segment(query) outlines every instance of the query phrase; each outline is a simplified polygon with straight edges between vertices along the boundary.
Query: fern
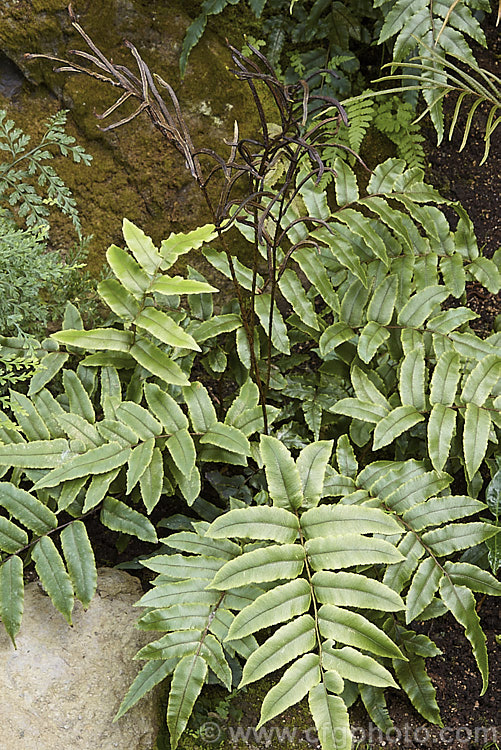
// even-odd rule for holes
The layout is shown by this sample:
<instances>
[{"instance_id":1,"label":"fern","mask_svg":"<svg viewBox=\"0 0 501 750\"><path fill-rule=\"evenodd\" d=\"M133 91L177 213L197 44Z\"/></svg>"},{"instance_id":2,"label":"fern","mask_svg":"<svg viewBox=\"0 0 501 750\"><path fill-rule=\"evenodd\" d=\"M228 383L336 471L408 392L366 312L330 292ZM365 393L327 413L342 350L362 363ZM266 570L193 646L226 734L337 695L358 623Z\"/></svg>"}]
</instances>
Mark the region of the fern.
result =
<instances>
[{"instance_id":1,"label":"fern","mask_svg":"<svg viewBox=\"0 0 501 750\"><path fill-rule=\"evenodd\" d=\"M185 72L189 55L202 36L210 16L217 15L221 13L227 5L236 5L241 0L204 0L201 5L200 13L187 29L185 36L183 40L179 64L182 76ZM259 3L253 3L253 10L258 11L258 7Z\"/></svg>"},{"instance_id":2,"label":"fern","mask_svg":"<svg viewBox=\"0 0 501 750\"><path fill-rule=\"evenodd\" d=\"M332 481L337 473L330 467L331 441L320 441L303 448L296 461L277 438L262 436L260 445L271 505L248 507L238 504L211 523L193 523L193 529L172 534L164 540L173 553L151 557L142 564L159 574L152 589L137 604L148 609L139 622L140 628L166 633L139 651L137 658L147 661L122 703L116 718L122 715L156 682L173 672L167 716L173 750L188 720L195 699L210 671L230 690L232 679L228 660L236 654L244 660L241 687L287 666L280 679L264 698L258 728L307 696L323 748L352 746L347 707L343 699L344 679L355 682L378 725L388 727L389 717L384 708L384 688L398 686L388 667L390 659L399 683L426 720L441 724L434 690L424 668L424 657L440 653L431 640L407 630L400 617L409 623L435 600L451 611L467 631L486 689L487 667L485 646L471 591L501 595L501 586L491 575L470 564L441 562L441 557L468 545L468 535L478 540L494 535L497 528L485 523L464 524L464 536L455 538L454 524L443 524L478 512L484 504L450 496L436 497L438 473L428 472L417 462L374 462L353 476L353 493L332 492ZM341 468L351 447L345 436L338 441L337 460ZM376 579L352 570L366 564L377 564L380 572ZM337 504L319 504L324 496L343 495ZM275 632L256 641L255 635L272 626ZM258 549L245 544L248 540L260 540ZM451 482L450 477L441 480L442 490ZM359 491L364 493L362 501L352 500ZM409 558L409 539L415 551Z\"/></svg>"},{"instance_id":3,"label":"fern","mask_svg":"<svg viewBox=\"0 0 501 750\"><path fill-rule=\"evenodd\" d=\"M498 115L501 109L501 79L489 71L483 69L466 57L449 53L452 59L442 60L435 49L422 44L423 51L420 57L401 63L405 73L401 76L386 76L379 79L380 82L402 80L406 83L402 90L412 91L421 89L426 96L427 107L415 122L430 113L440 142L443 136L444 120L441 108L443 100L446 96L453 94L457 96L448 134L450 141L456 128L463 127L463 135L459 150L462 151L468 140L477 109L489 108L484 132L485 149L480 165L484 163L489 153L492 136L501 120ZM438 79L434 72L439 58L443 68L443 75ZM462 110L467 108L464 125L460 125Z\"/></svg>"},{"instance_id":4,"label":"fern","mask_svg":"<svg viewBox=\"0 0 501 750\"><path fill-rule=\"evenodd\" d=\"M64 128L68 112L62 111L51 117L47 124L47 129L39 144L28 150L31 138L18 128L12 120L6 119L6 112L0 109L0 148L6 159L0 166L0 197L7 199L10 206L16 206L19 216L25 220L28 227L46 225L49 212L48 205L55 205L66 215L70 217L79 236L81 235L81 227L75 201L69 189L60 178L50 162L54 158L56 149L64 157L71 156L74 162L89 165L92 157L84 152L83 148L75 144L75 138L66 134Z\"/></svg>"},{"instance_id":5,"label":"fern","mask_svg":"<svg viewBox=\"0 0 501 750\"><path fill-rule=\"evenodd\" d=\"M335 97L349 94L354 87L363 54L359 49L361 43L368 44L374 34L374 22L378 19L379 11L373 9L371 0L362 0L354 10L350 2L328 2L320 0L310 3L285 0L248 0L248 5L256 18L261 21L259 46L266 45L266 57L287 82L295 82L297 75L308 80L310 88L318 93ZM183 41L179 68L184 75L189 55L204 33L209 18L224 11L227 6L237 4L243 0L208 0L201 4L200 13L190 26ZM244 54L248 54L247 42L253 42L250 36L243 48ZM327 73L326 68L334 69Z\"/></svg>"},{"instance_id":6,"label":"fern","mask_svg":"<svg viewBox=\"0 0 501 750\"><path fill-rule=\"evenodd\" d=\"M364 92L363 98L358 99L356 98L343 100L343 104L347 113L349 128L347 133L342 131L340 134L347 138L348 144L353 151L359 152L363 140L373 120L375 111L373 99L371 97L372 91L369 89Z\"/></svg>"},{"instance_id":7,"label":"fern","mask_svg":"<svg viewBox=\"0 0 501 750\"><path fill-rule=\"evenodd\" d=\"M339 394L341 383L324 373L313 379L296 394L304 403L315 403L316 412L307 415L314 434L318 436L324 411L347 417L356 443L362 447L372 439L376 451L398 441L423 446L436 469L464 467L467 481L477 483L480 464L495 448L490 442L492 419L496 421L501 360L497 351L498 333L483 341L460 329L474 314L464 308L441 312L441 304L449 295L462 296L467 278L482 279L494 293L501 287L501 277L495 262L479 257L471 223L461 207L453 205L460 218L456 231L452 233L443 214L430 203L440 199L433 189L421 182L422 171L393 158L374 169L365 198L360 198L356 178L350 167L339 159L334 165L338 175L334 183L339 208L330 215L329 231L322 227L309 233L333 278L337 278L338 288L335 292L322 263L303 248L296 249L292 258L332 313L333 322L326 326L314 312L305 318L309 302L297 277L294 295L286 296L294 311L289 323L318 344L320 355L328 361L343 362L351 369L351 383L356 395L329 402L327 391ZM304 204L291 206L288 218L294 228L293 241L299 243L308 231L297 224L297 217L307 212L331 211L320 202L321 191L306 183L300 193ZM278 339L278 327L273 346L280 352L287 347L286 329ZM368 368L379 372L377 384L367 379ZM390 358L399 362L399 367L391 372L386 365ZM424 395L429 382L431 387L430 397ZM263 331L267 330L266 320L261 320ZM405 210L395 208L394 200Z\"/></svg>"},{"instance_id":8,"label":"fern","mask_svg":"<svg viewBox=\"0 0 501 750\"><path fill-rule=\"evenodd\" d=\"M245 463L252 450L247 436L262 428L263 416L252 411L258 400L253 391L238 415L241 419L252 413L251 428L236 428L230 419L220 424L206 389L198 383L191 384L181 368L166 351L187 353L201 350L194 336L154 305L148 306L146 300L186 293L196 296L216 291L206 282L167 276L160 267L169 267L179 256L214 236L213 224L184 235L171 235L158 251L144 234L128 221L123 229L131 254L113 245L107 255L115 277L99 284L99 295L124 322L124 327L85 331L77 309L68 305L64 329L42 345L19 338L1 338L2 354L35 355L40 361L27 395L11 390L9 405L14 419L4 416L1 429L0 462L4 475L12 468L12 482L4 480L0 504L9 517L0 517L0 549L6 554L1 569L10 576L28 549L51 600L70 622L74 595L86 605L92 597L95 577L92 549L80 519L100 509L101 522L107 527L154 543L158 538L149 518L122 501L127 495L139 499L149 515L165 492L172 494L177 487L190 505L200 492L200 472L195 463L195 444L185 415L166 389L166 382L180 387L200 443L200 459L212 461L211 449L219 459ZM165 384L143 383L145 406L123 397L119 371L133 363ZM15 596L7 582L0 603L3 623L13 641L20 626L21 590ZM69 355L58 350L56 341L91 350L75 370L63 369ZM198 324L201 339L241 325L236 315L223 326L217 318ZM61 375L62 394L56 399L46 387ZM65 560L47 537L60 531ZM77 520L58 526L58 513L69 513ZM96 405L103 416L97 420ZM165 461L166 479L162 481ZM95 402L97 388L100 402Z\"/></svg>"},{"instance_id":9,"label":"fern","mask_svg":"<svg viewBox=\"0 0 501 750\"><path fill-rule=\"evenodd\" d=\"M58 252L47 252L45 233L32 229L20 229L10 214L0 212L0 330L3 335L18 335L29 334L37 336L43 334L49 321L57 317L60 307L61 291L73 276L76 268L73 264L64 264ZM50 301L46 304L44 298Z\"/></svg>"},{"instance_id":10,"label":"fern","mask_svg":"<svg viewBox=\"0 0 501 750\"><path fill-rule=\"evenodd\" d=\"M340 130L340 141L348 146L357 154L360 150L365 137L371 127L375 127L395 144L398 157L406 161L409 167L425 168L425 154L422 145L425 139L421 134L420 128L415 119L416 115L413 106L409 103L404 102L397 96L387 97L382 100L377 99L381 93L368 89L359 96L347 99L342 102L347 114L348 122L348 127ZM339 154L339 148L326 147L324 151L324 157L331 165ZM351 155L350 160L355 161Z\"/></svg>"},{"instance_id":11,"label":"fern","mask_svg":"<svg viewBox=\"0 0 501 750\"><path fill-rule=\"evenodd\" d=\"M363 35L361 17L374 15L369 2L365 2L361 11L355 13L348 3L327 3L323 0L316 0L311 6L301 3L291 3L287 0L279 0L269 4L269 11L262 25L267 42L267 56L275 66L279 65L282 52L292 45L316 45L306 53L292 53L288 59L294 70L301 69L310 71L326 67L325 62L326 50L318 46L319 42L326 40L330 48L336 50L341 57L351 61L353 56L346 56L351 40L359 41ZM188 28L183 41L180 59L180 69L184 76L189 55L204 33L209 18L222 12L229 5L237 5L242 0L206 0L201 5L199 14ZM249 0L248 4L256 19L260 19L267 4L267 0ZM320 65L317 59L320 55Z\"/></svg>"},{"instance_id":12,"label":"fern","mask_svg":"<svg viewBox=\"0 0 501 750\"><path fill-rule=\"evenodd\" d=\"M443 139L444 119L441 97L437 97L437 91L447 82L447 70L446 57L450 56L464 60L467 65L475 66L475 59L466 38L469 37L481 45L486 46L485 36L478 20L472 12L480 7L484 10L490 10L490 3L476 0L457 3L432 3L427 0L419 0L410 4L402 0L387 2L383 0L375 0L374 7L383 7L385 11L385 20L380 32L378 42L383 43L394 37L393 48L393 65L404 63L403 68L414 67L413 74L420 80L420 87L427 104L439 141ZM410 66L407 60L416 50L420 56L423 48L432 50L432 56L428 58L425 52L423 61L415 60L419 64Z\"/></svg>"},{"instance_id":13,"label":"fern","mask_svg":"<svg viewBox=\"0 0 501 750\"><path fill-rule=\"evenodd\" d=\"M422 144L425 140L420 131L419 125L415 121L415 111L411 104L402 102L398 97L394 96L389 99L377 102L373 123L376 128L390 139L396 145L398 157L405 160L410 168L414 167L425 168L425 154Z\"/></svg>"},{"instance_id":14,"label":"fern","mask_svg":"<svg viewBox=\"0 0 501 750\"><path fill-rule=\"evenodd\" d=\"M375 0L374 7L384 7L385 18L378 40L380 44L394 37L393 56L395 61L404 60L416 47L416 38L420 39L430 46L435 45L446 53L456 54L460 48L465 57L474 63L474 58L464 36L468 36L479 44L486 46L485 36L478 20L471 11L483 6L483 10L491 10L488 2L468 1L464 3L431 3L427 0L419 0L410 6L400 0L388 2L387 0Z\"/></svg>"}]
</instances>

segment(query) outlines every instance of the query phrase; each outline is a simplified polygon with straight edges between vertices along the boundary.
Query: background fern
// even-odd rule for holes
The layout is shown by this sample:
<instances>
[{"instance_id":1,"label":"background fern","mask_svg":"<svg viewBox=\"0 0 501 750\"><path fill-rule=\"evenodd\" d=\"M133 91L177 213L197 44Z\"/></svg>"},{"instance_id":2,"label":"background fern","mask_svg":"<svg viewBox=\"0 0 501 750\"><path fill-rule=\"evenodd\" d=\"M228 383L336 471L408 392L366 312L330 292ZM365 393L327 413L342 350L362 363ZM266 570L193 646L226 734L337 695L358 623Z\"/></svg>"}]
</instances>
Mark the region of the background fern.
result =
<instances>
[{"instance_id":1,"label":"background fern","mask_svg":"<svg viewBox=\"0 0 501 750\"><path fill-rule=\"evenodd\" d=\"M401 159L405 160L409 167L416 167L424 169L426 162L425 152L422 145L425 139L421 133L420 126L415 122L416 114L414 107L409 103L396 96L380 97L380 92L376 93L369 89L358 97L353 97L342 102L348 116L348 126L341 126L338 136L340 142L345 144L356 153L367 151L363 146L364 140L371 128L375 128L394 143L396 150L396 155ZM333 147L327 147L322 151L327 162L332 164L339 155L339 148ZM348 155L349 162L353 166L356 158L352 155Z\"/></svg>"},{"instance_id":2,"label":"background fern","mask_svg":"<svg viewBox=\"0 0 501 750\"><path fill-rule=\"evenodd\" d=\"M473 39L482 46L486 46L485 35L474 12L478 10L490 12L490 4L485 0L475 0L458 3L432 3L427 0L419 0L410 4L402 0L393 1L375 0L374 5L383 9L385 19L378 38L380 44L394 38L392 51L393 63L400 63L417 52L419 56L422 52L421 44L434 50L434 56L428 76L435 82L439 84L444 81L444 60L447 55L459 56L472 66L476 63L466 37ZM430 112L440 142L443 132L443 113L441 101L434 103L435 93L426 87L422 87L422 92L428 106L432 105Z\"/></svg>"},{"instance_id":3,"label":"background fern","mask_svg":"<svg viewBox=\"0 0 501 750\"><path fill-rule=\"evenodd\" d=\"M460 107L469 104L461 150L467 141L473 116L480 103L486 102L490 108L485 133L485 160L489 150L491 137L499 122L496 113L499 109L499 78L478 67L470 45L471 40L486 47L486 38L480 22L491 9L489 0L466 0L462 2L432 2L425 0L409 3L405 0L366 0L354 11L348 3L317 0L310 6L298 0L290 4L284 0L268 5L265 0L248 3L258 20L265 13L262 29L267 42L266 53L289 83L300 77L308 79L310 87L337 98L355 94L371 102L371 92L365 91L370 73L370 65L361 70L360 62L367 59L370 50L365 47L372 42L390 47L392 75L376 81L395 80L405 86L394 91L406 91L406 104L398 104L395 98L386 99L377 120L384 131L397 145L399 157L407 160L410 166L424 166L422 139L410 105L416 108L418 92L423 95L440 143L444 135L443 98L455 91L459 96L450 127L449 138L456 126ZM241 0L202 3L201 13L189 28L184 40L180 62L181 70L185 71L189 53L202 36L209 16L223 11L225 6L236 4ZM369 102L364 113L356 102L348 99L353 132L347 137L351 147L357 152L366 124ZM398 139L389 119L383 114L392 110L401 128ZM312 74L320 69L336 71L335 75ZM397 65L403 72L395 75Z\"/></svg>"},{"instance_id":4,"label":"background fern","mask_svg":"<svg viewBox=\"0 0 501 750\"><path fill-rule=\"evenodd\" d=\"M284 79L290 82L297 80L297 75L308 77L315 71L328 68L338 71L336 78L330 75L317 75L311 82L312 87L332 96L346 95L351 92L354 81L361 77L358 73L360 67L358 49L361 44L365 49L373 37L373 26L380 13L374 9L370 0L363 0L354 10L349 2L333 2L329 0L316 0L312 3L295 2L291 3L287 0L249 0L248 5L259 22L266 45L266 55L273 65L283 72ZM216 2L202 2L200 13L190 26L183 41L180 63L181 73L185 72L189 54L202 36L209 18L224 11L225 6L238 4L242 0L220 0Z\"/></svg>"},{"instance_id":5,"label":"background fern","mask_svg":"<svg viewBox=\"0 0 501 750\"><path fill-rule=\"evenodd\" d=\"M14 122L8 118L5 111L0 109L0 148L5 160L0 163L0 199L8 200L9 205L16 208L18 215L26 221L27 226L46 225L50 204L56 205L64 214L70 217L80 238L81 228L75 202L70 191L58 175L51 163L55 150L63 156L71 156L74 162L89 165L92 157L84 152L83 148L75 144L75 139L67 134L64 129L68 112L63 110L51 117L47 124L47 129L40 142L35 147L28 149L31 137L15 126Z\"/></svg>"},{"instance_id":6,"label":"background fern","mask_svg":"<svg viewBox=\"0 0 501 750\"><path fill-rule=\"evenodd\" d=\"M377 80L381 82L390 81L395 82L403 80L403 87L391 91L422 91L426 93L427 107L415 121L417 123L430 112L440 143L444 135L445 120L442 108L443 100L448 96L455 96L454 109L449 125L448 139L452 139L454 131L462 129L463 135L459 150L462 151L468 141L475 116L482 111L487 114L484 129L485 150L479 166L483 164L488 157L492 136L500 122L498 114L501 109L501 79L493 73L482 68L468 58L451 54L447 60L443 60L437 53L436 49L422 46L421 56L402 63L403 76L388 75ZM443 74L438 80L434 73L438 61L443 67Z\"/></svg>"},{"instance_id":7,"label":"background fern","mask_svg":"<svg viewBox=\"0 0 501 750\"><path fill-rule=\"evenodd\" d=\"M58 252L48 251L46 239L40 231L19 228L11 216L6 212L0 215L0 330L3 335L18 335L24 333L36 336L44 334L48 323L61 314L65 301L64 288L76 270L76 265L66 264Z\"/></svg>"},{"instance_id":8,"label":"background fern","mask_svg":"<svg viewBox=\"0 0 501 750\"><path fill-rule=\"evenodd\" d=\"M86 257L86 241L81 237L78 211L70 191L58 176L50 162L56 155L71 156L75 162L89 165L92 158L65 133L66 112L60 112L47 123L48 129L38 144L29 149L31 137L24 133L0 109L0 202L4 203L0 210L0 333L4 336L27 336L44 337L48 324L61 318L68 298L81 302L82 312L90 313L92 292L95 285L87 274L79 272ZM49 247L49 226L50 206L56 206L72 220L79 237L77 245L60 252ZM14 385L27 377L36 363L36 356L28 366L28 358L18 357L22 350L2 353L1 397L5 400L5 387ZM22 377L23 363L27 365L26 377Z\"/></svg>"},{"instance_id":9,"label":"background fern","mask_svg":"<svg viewBox=\"0 0 501 750\"><path fill-rule=\"evenodd\" d=\"M421 134L419 126L415 121L415 110L410 103L403 102L400 98L394 96L388 99L377 101L373 122L374 126L391 140L397 148L397 156L405 161L410 168L414 167L425 168L425 153L422 145L426 138Z\"/></svg>"}]
</instances>

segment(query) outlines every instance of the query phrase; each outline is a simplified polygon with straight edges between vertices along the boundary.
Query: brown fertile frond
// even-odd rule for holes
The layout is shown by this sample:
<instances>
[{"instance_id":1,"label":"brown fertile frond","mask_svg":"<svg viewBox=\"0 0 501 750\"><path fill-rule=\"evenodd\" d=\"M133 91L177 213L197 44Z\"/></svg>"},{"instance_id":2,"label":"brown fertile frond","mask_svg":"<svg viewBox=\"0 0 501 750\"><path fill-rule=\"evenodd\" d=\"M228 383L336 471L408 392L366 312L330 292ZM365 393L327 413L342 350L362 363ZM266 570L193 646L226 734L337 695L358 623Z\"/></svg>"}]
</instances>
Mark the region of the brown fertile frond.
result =
<instances>
[{"instance_id":1,"label":"brown fertile frond","mask_svg":"<svg viewBox=\"0 0 501 750\"><path fill-rule=\"evenodd\" d=\"M126 41L125 45L130 51L137 65L139 77L123 65L114 64L103 54L84 30L77 22L70 5L69 10L72 25L86 43L93 54L80 50L71 50L69 54L74 55L86 61L89 65L73 63L71 61L44 54L26 54L27 59L43 58L58 63L55 72L79 73L84 74L114 87L122 89L123 93L118 98L105 112L97 115L98 119L104 119L114 113L130 98L136 98L140 103L134 112L100 129L104 131L112 130L132 121L145 110L154 126L183 154L188 168L195 179L201 179L200 167L193 157L194 150L189 133L181 113L178 100L172 88L158 76L159 83L167 89L174 112L170 112L164 100L159 94L151 73L148 67L133 44ZM93 66L106 74L94 70Z\"/></svg>"},{"instance_id":2,"label":"brown fertile frond","mask_svg":"<svg viewBox=\"0 0 501 750\"><path fill-rule=\"evenodd\" d=\"M266 176L274 167L279 158L289 161L284 190L279 192L282 200L294 188L293 183L300 163L304 171L304 157L310 161L318 184L326 169L319 150L323 146L322 139L336 131L341 121L347 122L346 113L338 101L332 98L310 94L309 77L293 85L284 84L278 77L270 62L257 48L250 47L254 58L249 58L228 43L235 69L233 71L237 78L247 82L254 100L260 123L260 136L256 138L240 137L237 124L230 146L230 156L225 158L212 149L195 149L177 97L171 85L157 74L153 74L134 45L126 40L125 45L133 56L137 69L135 74L126 66L112 63L96 45L80 25L70 5L68 9L73 27L88 46L90 51L73 50L69 53L83 61L78 63L47 55L27 54L28 59L45 58L58 64L57 71L84 74L123 91L114 103L96 117L103 120L115 114L130 99L137 99L138 107L100 130L109 131L131 122L145 111L153 124L184 157L187 167L204 192L218 174L222 180L217 208L213 209L217 226L229 218L229 208L235 204L232 193L241 177L253 184L251 194L264 196ZM279 132L270 131L262 93L257 89L261 84L267 89L276 105L280 120ZM327 109L336 108L337 115L325 117L307 130L306 123L312 112ZM202 154L216 162L204 176L199 159ZM337 76L334 71L323 70L319 73ZM157 85L167 92L166 99L160 94ZM262 220L259 233L262 238Z\"/></svg>"}]
</instances>

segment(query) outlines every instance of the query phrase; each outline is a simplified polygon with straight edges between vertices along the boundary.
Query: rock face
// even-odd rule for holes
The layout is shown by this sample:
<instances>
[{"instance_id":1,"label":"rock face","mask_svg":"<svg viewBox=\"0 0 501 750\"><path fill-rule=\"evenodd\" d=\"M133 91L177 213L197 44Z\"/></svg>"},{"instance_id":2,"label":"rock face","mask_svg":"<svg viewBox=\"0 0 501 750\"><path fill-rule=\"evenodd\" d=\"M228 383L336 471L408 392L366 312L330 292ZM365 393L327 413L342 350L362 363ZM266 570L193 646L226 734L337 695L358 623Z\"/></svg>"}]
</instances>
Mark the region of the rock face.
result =
<instances>
[{"instance_id":1,"label":"rock face","mask_svg":"<svg viewBox=\"0 0 501 750\"><path fill-rule=\"evenodd\" d=\"M37 142L48 116L63 108L70 109L69 130L94 158L91 168L72 164L59 159L55 166L74 193L80 210L84 233L95 235L91 247L91 267L98 267L110 243L123 244L121 225L124 216L143 228L157 243L172 231L186 231L210 219L198 190L185 167L184 160L151 125L146 115L118 129L103 134L94 113L103 113L116 98L114 90L86 76L55 73L51 62L42 60L26 61L25 52L47 54L67 58L70 49L89 51L84 41L71 26L67 10L68 0L2 0L0 32L0 78L7 82L0 90L0 108L6 108L10 117ZM184 80L179 79L179 49L187 28L199 11L200 3L171 0L74 0L72 6L80 24L108 58L137 72L135 61L122 42L126 39L134 44L149 67L172 85L178 95L196 147L219 146L225 156L230 150L222 141L232 138L234 119L238 120L242 133L251 133L257 117L244 83L237 82L229 70L231 59L224 42L225 35L237 45L242 35L234 26L225 27L219 18L214 25L221 35L208 31L192 53ZM55 214L52 241L65 247L74 236L69 225ZM130 109L119 112L117 120L131 113Z\"/></svg>"},{"instance_id":2,"label":"rock face","mask_svg":"<svg viewBox=\"0 0 501 750\"><path fill-rule=\"evenodd\" d=\"M138 649L151 639L148 634L134 627L138 612L131 606L142 594L139 580L122 571L102 568L99 572L97 593L86 612L76 602L71 629L36 582L28 584L25 590L25 614L15 650L4 631L0 632L0 748L8 750L151 750L158 730L159 722L158 691L149 694L114 725L112 720L127 690L143 663L131 660Z\"/></svg>"}]
</instances>

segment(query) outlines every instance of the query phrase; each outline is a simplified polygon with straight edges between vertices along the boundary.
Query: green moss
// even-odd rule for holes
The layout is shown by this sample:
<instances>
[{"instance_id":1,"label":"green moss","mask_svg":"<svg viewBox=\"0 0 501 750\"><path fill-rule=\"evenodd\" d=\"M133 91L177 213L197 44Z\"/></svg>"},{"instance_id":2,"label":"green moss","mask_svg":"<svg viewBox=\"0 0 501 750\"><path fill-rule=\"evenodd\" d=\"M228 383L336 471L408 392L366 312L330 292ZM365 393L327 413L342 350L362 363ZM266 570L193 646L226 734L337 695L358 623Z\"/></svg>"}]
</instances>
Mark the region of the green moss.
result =
<instances>
[{"instance_id":1,"label":"green moss","mask_svg":"<svg viewBox=\"0 0 501 750\"><path fill-rule=\"evenodd\" d=\"M34 0L32 7L11 5L0 30L0 47L26 71L31 80L40 85L34 88L27 86L16 103L0 101L20 127L35 138L41 134L48 115L63 107L71 111L68 129L94 158L90 169L62 159L55 165L77 199L84 233L93 235L89 256L89 269L97 274L102 266L107 246L122 243L121 223L124 216L138 224L158 243L172 231L185 231L211 219L181 156L151 124L144 113L136 121L105 134L98 127L113 121L113 116L103 124L94 115L106 110L115 99L116 90L83 75L71 76L54 73L50 61L23 61L22 52L29 51L66 56L69 48L86 49L85 43L71 28L66 9L66 0ZM182 0L167 4L162 0L147 2L136 0L125 5L113 0L74 4L80 23L97 45L112 60L136 70L134 60L123 44L124 37L133 42L152 71L157 72L176 89L196 147L215 147L223 153L229 150L222 140L232 138L234 119L238 121L242 133L255 132L257 121L252 99L242 92L246 85L236 81L229 70L231 59L223 40L226 35L238 44L242 41L241 20L248 31L256 21L248 10L243 14L232 9L212 19L201 42L194 50L184 79L180 79L178 64L181 42L191 19ZM74 242L74 233L68 222L56 214L53 219L51 240L55 246L64 248ZM199 11L193 2L193 17ZM124 110L117 119L128 113Z\"/></svg>"},{"instance_id":2,"label":"green moss","mask_svg":"<svg viewBox=\"0 0 501 750\"><path fill-rule=\"evenodd\" d=\"M67 9L67 5L66 0L32 0L31 4L33 8L36 13L49 13L60 10L60 11L64 11Z\"/></svg>"},{"instance_id":3,"label":"green moss","mask_svg":"<svg viewBox=\"0 0 501 750\"><path fill-rule=\"evenodd\" d=\"M208 750L213 747L222 750L247 750L249 746L274 750L303 750L305 746L305 737L314 737L313 722L306 699L270 721L257 735L252 731L258 723L262 701L267 693L277 681L272 677L268 677L235 693L228 699L228 694L221 688L214 686L205 686L195 709L195 713L179 743L179 750ZM220 732L220 737L215 741L214 734ZM160 743L157 750L165 750ZM249 734L246 742L245 735L248 730Z\"/></svg>"}]
</instances>

